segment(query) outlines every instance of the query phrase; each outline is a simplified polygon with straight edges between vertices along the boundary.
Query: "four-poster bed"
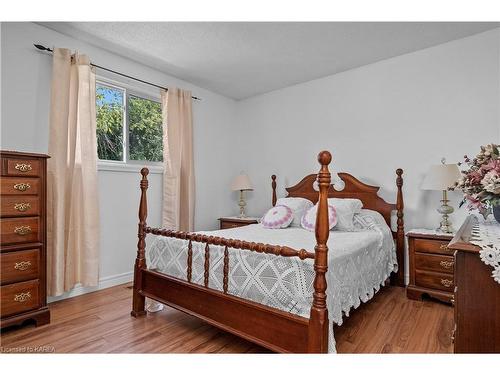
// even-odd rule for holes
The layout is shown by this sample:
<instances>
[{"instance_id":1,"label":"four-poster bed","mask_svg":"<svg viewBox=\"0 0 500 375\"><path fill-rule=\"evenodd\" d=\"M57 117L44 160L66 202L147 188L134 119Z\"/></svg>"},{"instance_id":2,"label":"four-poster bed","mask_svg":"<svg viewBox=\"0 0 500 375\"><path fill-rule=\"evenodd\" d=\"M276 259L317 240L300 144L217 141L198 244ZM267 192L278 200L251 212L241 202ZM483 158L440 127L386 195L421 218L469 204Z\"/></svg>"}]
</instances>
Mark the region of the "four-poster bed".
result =
<instances>
[{"instance_id":1,"label":"four-poster bed","mask_svg":"<svg viewBox=\"0 0 500 375\"><path fill-rule=\"evenodd\" d=\"M141 195L139 211L138 242L137 258L135 262L132 315L136 317L145 314L145 296L200 318L213 325L277 352L312 353L324 353L328 351L328 335L329 323L326 292L327 286L329 228L328 223L328 198L356 198L361 200L364 208L379 212L390 228L392 211L397 211L397 229L391 233L396 244L396 252L399 270L391 275L391 284L403 286L404 248L404 233L402 183L402 169L396 170L397 204L388 203L378 196L378 187L366 185L347 173L338 174L345 184L343 191L336 191L331 184L331 177L328 167L331 161L331 154L325 150L317 156L321 167L319 173L306 176L296 185L286 189L289 197L305 198L318 203L315 232L316 244L313 253L303 248L296 249L289 246L272 245L197 233L191 233L148 227L146 223L147 213L147 203L146 192L148 187L147 168L141 170ZM242 250L314 262L314 289L309 318L298 315L233 295L228 292L230 251ZM185 280L151 269L147 269L145 251L147 234L151 234L188 241L186 263ZM223 278L221 291L209 287L210 245L223 247ZM202 243L204 247L203 279L201 285L193 281L193 254L196 249L195 243ZM271 203L276 204L276 176L272 175L273 198ZM319 192L313 186L316 180L318 184Z\"/></svg>"}]
</instances>

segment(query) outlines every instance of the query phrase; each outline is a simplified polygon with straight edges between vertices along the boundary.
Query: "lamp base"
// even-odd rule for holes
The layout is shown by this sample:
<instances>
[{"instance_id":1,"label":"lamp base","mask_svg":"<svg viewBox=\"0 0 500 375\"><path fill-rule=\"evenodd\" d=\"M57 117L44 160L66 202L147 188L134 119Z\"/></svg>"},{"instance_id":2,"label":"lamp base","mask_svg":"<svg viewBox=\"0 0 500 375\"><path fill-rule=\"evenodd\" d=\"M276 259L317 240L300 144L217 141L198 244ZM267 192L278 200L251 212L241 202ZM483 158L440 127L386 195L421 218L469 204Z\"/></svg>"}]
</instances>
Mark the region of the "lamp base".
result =
<instances>
[{"instance_id":1,"label":"lamp base","mask_svg":"<svg viewBox=\"0 0 500 375\"><path fill-rule=\"evenodd\" d=\"M447 191L443 189L443 199L441 200L442 204L440 208L436 210L442 215L442 219L440 223L440 226L436 229L438 232L447 233L454 233L454 229L453 229L451 221L449 219L449 215L454 212L454 211L453 207L448 205L449 200L447 198Z\"/></svg>"},{"instance_id":2,"label":"lamp base","mask_svg":"<svg viewBox=\"0 0 500 375\"><path fill-rule=\"evenodd\" d=\"M240 208L240 213L238 217L240 218L244 218L246 217L245 210L246 203L244 199L244 195L243 190L240 190L240 199L238 204Z\"/></svg>"}]
</instances>

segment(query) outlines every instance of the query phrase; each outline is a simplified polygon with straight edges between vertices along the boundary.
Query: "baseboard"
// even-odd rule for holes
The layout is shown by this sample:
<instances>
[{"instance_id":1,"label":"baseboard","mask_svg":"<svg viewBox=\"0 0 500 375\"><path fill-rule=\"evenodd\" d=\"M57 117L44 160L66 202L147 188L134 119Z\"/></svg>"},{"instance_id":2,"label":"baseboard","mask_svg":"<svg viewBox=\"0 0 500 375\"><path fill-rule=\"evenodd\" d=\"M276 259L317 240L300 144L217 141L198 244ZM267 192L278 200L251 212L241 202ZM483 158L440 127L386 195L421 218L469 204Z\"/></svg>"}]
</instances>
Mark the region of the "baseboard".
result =
<instances>
[{"instance_id":1,"label":"baseboard","mask_svg":"<svg viewBox=\"0 0 500 375\"><path fill-rule=\"evenodd\" d=\"M118 285L127 283L133 281L133 271L125 273L103 277L99 281L98 286L94 287L85 287L80 284L78 284L71 290L59 296L50 297L46 298L48 303L54 302L65 299L74 297L88 293L104 289Z\"/></svg>"}]
</instances>

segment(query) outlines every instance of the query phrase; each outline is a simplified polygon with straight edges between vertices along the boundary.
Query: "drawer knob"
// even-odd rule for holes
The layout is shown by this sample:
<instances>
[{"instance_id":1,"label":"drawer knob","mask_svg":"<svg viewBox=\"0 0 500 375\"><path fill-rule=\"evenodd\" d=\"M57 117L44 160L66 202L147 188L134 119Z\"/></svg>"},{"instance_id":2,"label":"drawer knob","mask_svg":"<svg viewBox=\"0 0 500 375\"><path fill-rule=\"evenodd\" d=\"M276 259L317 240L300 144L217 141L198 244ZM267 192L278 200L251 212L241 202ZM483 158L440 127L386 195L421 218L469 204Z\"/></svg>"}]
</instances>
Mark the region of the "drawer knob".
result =
<instances>
[{"instance_id":1,"label":"drawer knob","mask_svg":"<svg viewBox=\"0 0 500 375\"><path fill-rule=\"evenodd\" d=\"M16 163L15 169L21 172L27 172L32 170L32 168L31 164L20 163Z\"/></svg>"},{"instance_id":2,"label":"drawer knob","mask_svg":"<svg viewBox=\"0 0 500 375\"><path fill-rule=\"evenodd\" d=\"M440 266L446 269L450 269L454 265L454 261L442 261L438 264L440 264Z\"/></svg>"},{"instance_id":3,"label":"drawer knob","mask_svg":"<svg viewBox=\"0 0 500 375\"><path fill-rule=\"evenodd\" d=\"M18 183L16 184L12 187L16 190L23 192L31 188L31 185L28 183Z\"/></svg>"},{"instance_id":4,"label":"drawer knob","mask_svg":"<svg viewBox=\"0 0 500 375\"><path fill-rule=\"evenodd\" d=\"M16 262L14 266L14 269L21 271L23 271L27 269L32 265L31 261L22 261L20 262Z\"/></svg>"},{"instance_id":5,"label":"drawer knob","mask_svg":"<svg viewBox=\"0 0 500 375\"><path fill-rule=\"evenodd\" d=\"M19 303L25 302L31 299L31 292L27 291L29 292L23 292L15 295L14 297L14 301L17 302L21 302Z\"/></svg>"},{"instance_id":6,"label":"drawer knob","mask_svg":"<svg viewBox=\"0 0 500 375\"><path fill-rule=\"evenodd\" d=\"M453 281L448 279L441 279L441 284L446 287L449 287L453 285Z\"/></svg>"},{"instance_id":7,"label":"drawer knob","mask_svg":"<svg viewBox=\"0 0 500 375\"><path fill-rule=\"evenodd\" d=\"M15 233L19 235L24 235L28 234L32 232L32 230L30 226L26 225L27 226L23 226L15 227L14 232Z\"/></svg>"},{"instance_id":8,"label":"drawer knob","mask_svg":"<svg viewBox=\"0 0 500 375\"><path fill-rule=\"evenodd\" d=\"M20 211L20 212L24 212L31 208L31 204L26 202L23 202L19 203L15 203L14 205L14 209Z\"/></svg>"}]
</instances>

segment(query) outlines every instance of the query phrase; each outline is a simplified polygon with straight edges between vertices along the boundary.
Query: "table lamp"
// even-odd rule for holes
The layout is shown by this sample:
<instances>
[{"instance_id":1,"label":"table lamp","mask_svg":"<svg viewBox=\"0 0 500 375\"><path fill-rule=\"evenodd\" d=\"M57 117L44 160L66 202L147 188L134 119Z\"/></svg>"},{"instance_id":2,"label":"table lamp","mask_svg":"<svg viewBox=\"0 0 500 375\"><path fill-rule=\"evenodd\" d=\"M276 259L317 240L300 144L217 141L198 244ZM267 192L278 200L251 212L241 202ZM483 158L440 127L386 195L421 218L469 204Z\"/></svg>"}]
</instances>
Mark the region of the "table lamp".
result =
<instances>
[{"instance_id":1,"label":"table lamp","mask_svg":"<svg viewBox=\"0 0 500 375\"><path fill-rule=\"evenodd\" d=\"M442 205L436 210L443 216L437 231L445 233L453 233L452 223L449 220L449 215L454 212L453 207L448 204L447 192L448 188L453 186L454 184L461 176L459 169L457 164L445 164L445 159L443 158L440 165L432 165L429 169L422 184L421 189L426 190L442 190L442 201L441 199Z\"/></svg>"},{"instance_id":2,"label":"table lamp","mask_svg":"<svg viewBox=\"0 0 500 375\"><path fill-rule=\"evenodd\" d=\"M247 174L242 173L236 177L233 181L230 188L234 191L240 190L240 198L239 202L240 212L239 217L244 219L245 215L245 209L246 203L244 199L244 191L249 191L253 190L251 182Z\"/></svg>"}]
</instances>

